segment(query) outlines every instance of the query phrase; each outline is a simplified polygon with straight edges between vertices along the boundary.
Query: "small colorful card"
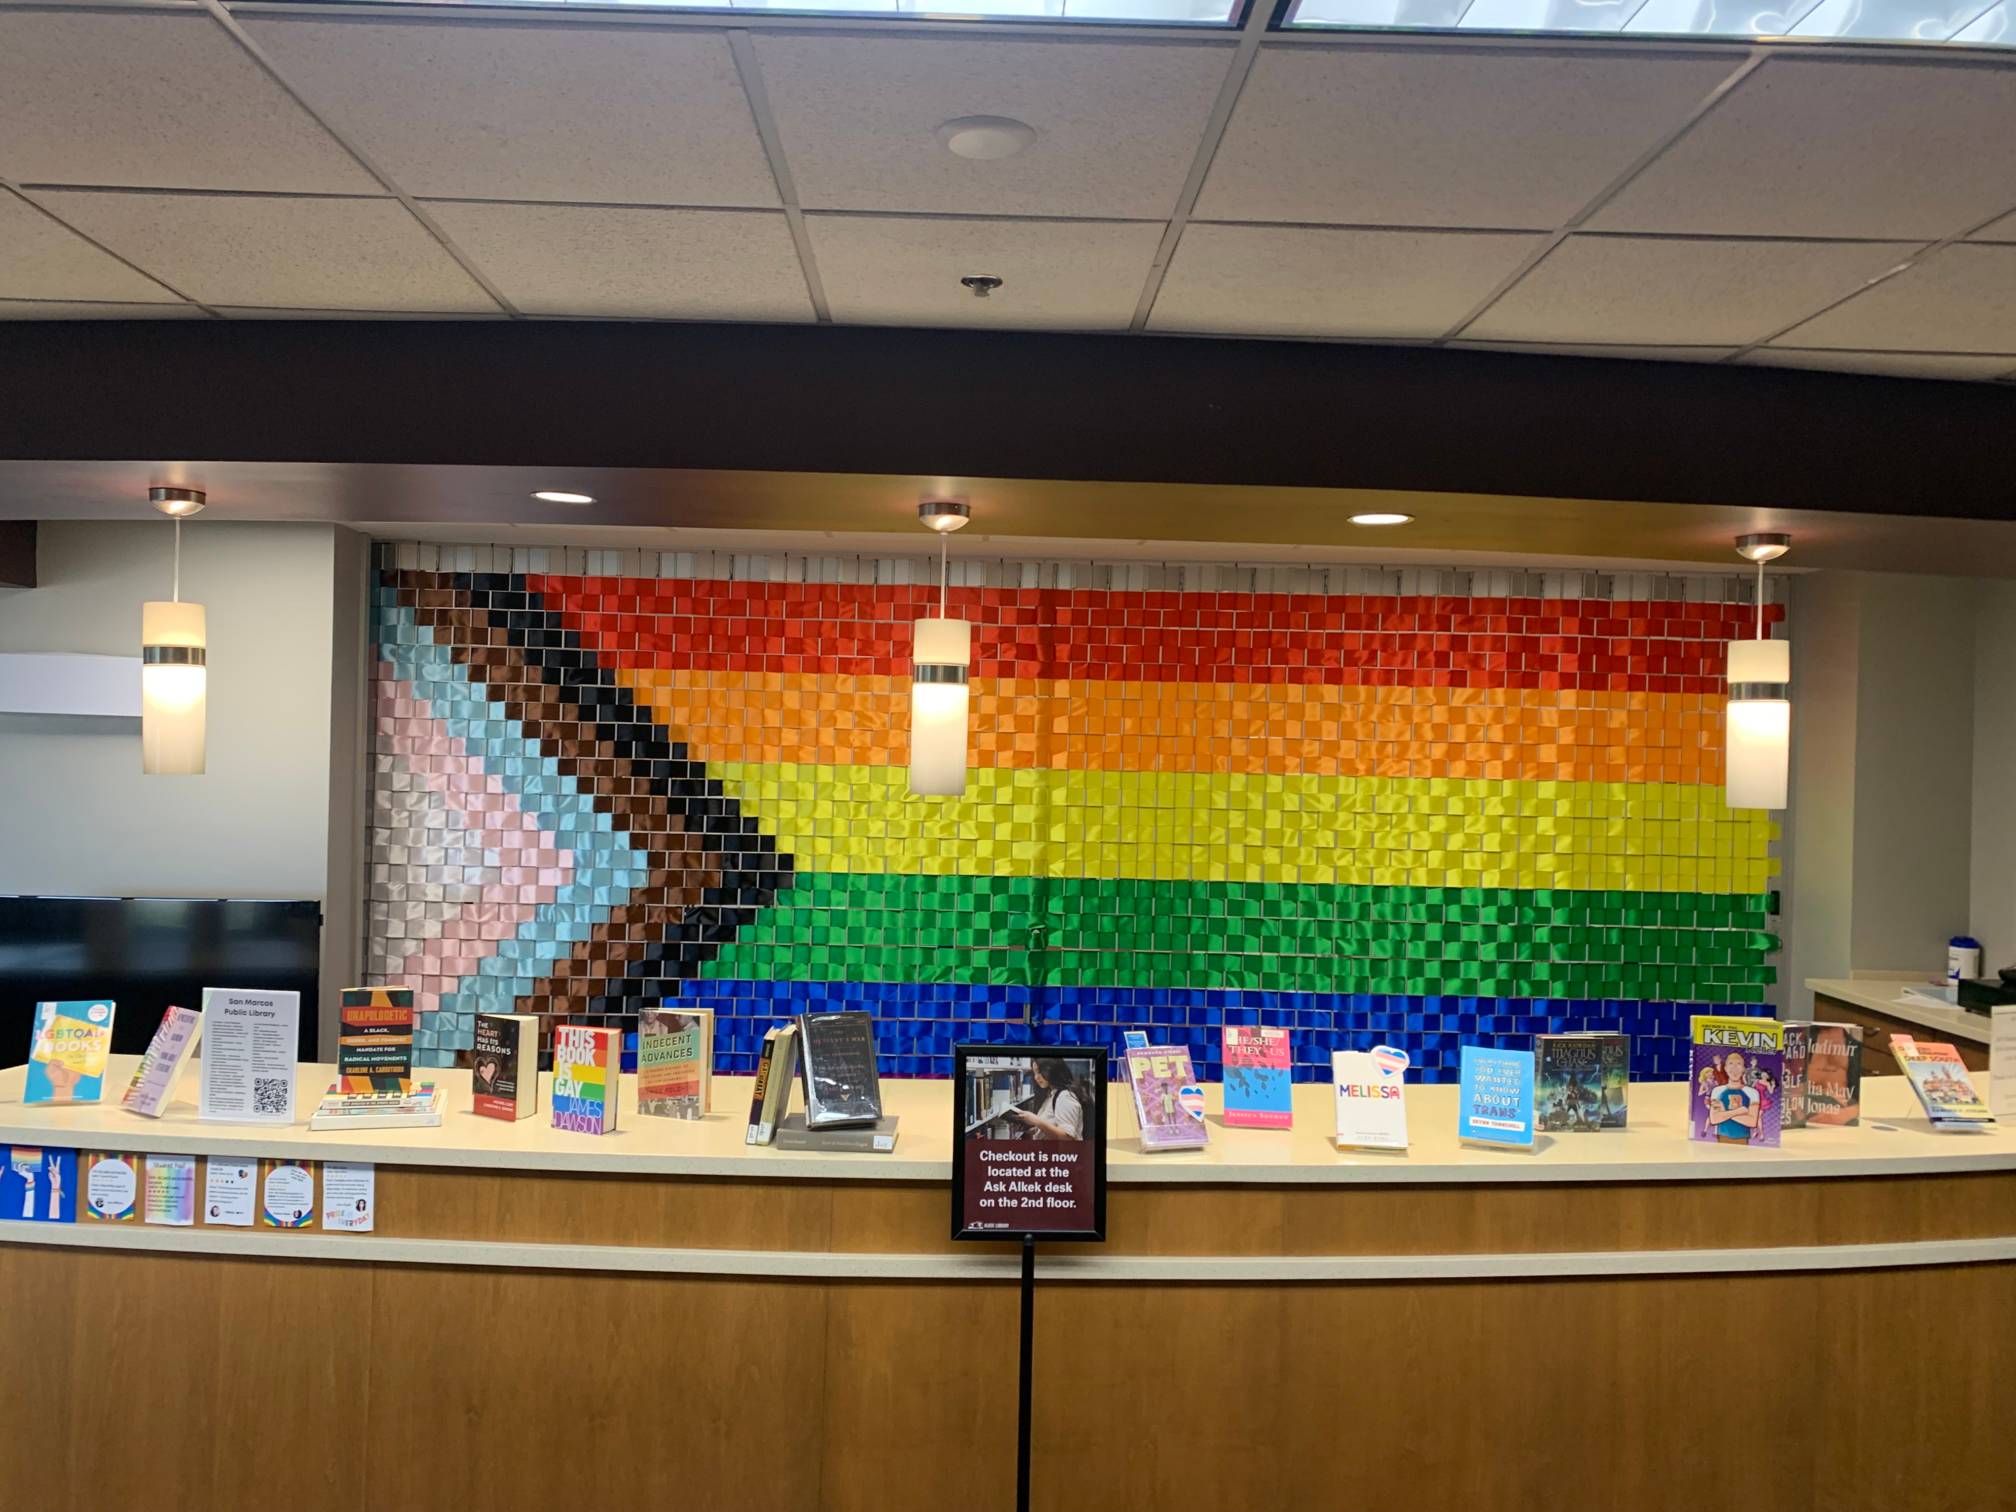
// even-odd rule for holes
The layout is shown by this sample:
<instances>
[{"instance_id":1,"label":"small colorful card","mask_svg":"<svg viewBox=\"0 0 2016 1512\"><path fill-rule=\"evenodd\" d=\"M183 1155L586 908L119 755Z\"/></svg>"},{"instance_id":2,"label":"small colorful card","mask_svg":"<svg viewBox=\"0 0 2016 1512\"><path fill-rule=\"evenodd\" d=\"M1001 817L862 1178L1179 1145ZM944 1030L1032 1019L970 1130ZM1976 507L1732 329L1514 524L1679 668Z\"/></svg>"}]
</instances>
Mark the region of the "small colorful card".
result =
<instances>
[{"instance_id":1,"label":"small colorful card","mask_svg":"<svg viewBox=\"0 0 2016 1512\"><path fill-rule=\"evenodd\" d=\"M375 1228L375 1166L367 1163L326 1162L321 1166L322 1184L321 1228L326 1232L369 1233Z\"/></svg>"},{"instance_id":2,"label":"small colorful card","mask_svg":"<svg viewBox=\"0 0 2016 1512\"><path fill-rule=\"evenodd\" d=\"M206 1158L202 1205L205 1224L217 1226L250 1227L254 1226L257 1207L258 1171L256 1163L248 1160L215 1156Z\"/></svg>"},{"instance_id":3,"label":"small colorful card","mask_svg":"<svg viewBox=\"0 0 2016 1512\"><path fill-rule=\"evenodd\" d=\"M1459 1098L1459 1141L1503 1148L1531 1149L1535 1144L1534 1058L1531 1050L1510 1050L1467 1044L1461 1047Z\"/></svg>"},{"instance_id":4,"label":"small colorful card","mask_svg":"<svg viewBox=\"0 0 2016 1512\"><path fill-rule=\"evenodd\" d=\"M41 1002L36 1004L23 1098L25 1104L64 1103L95 1103L102 1100L105 1068L110 1054L115 1005L107 1000Z\"/></svg>"},{"instance_id":5,"label":"small colorful card","mask_svg":"<svg viewBox=\"0 0 2016 1512\"><path fill-rule=\"evenodd\" d=\"M171 1226L191 1226L195 1224L198 1156L190 1155L166 1155L150 1154L145 1159L143 1214L145 1224Z\"/></svg>"},{"instance_id":6,"label":"small colorful card","mask_svg":"<svg viewBox=\"0 0 2016 1512\"><path fill-rule=\"evenodd\" d=\"M262 1158L259 1162L259 1190L258 1225L265 1228L304 1230L315 1228L317 1217L315 1169L312 1163Z\"/></svg>"},{"instance_id":7,"label":"small colorful card","mask_svg":"<svg viewBox=\"0 0 2016 1512\"><path fill-rule=\"evenodd\" d=\"M7 1164L0 1171L0 1219L52 1223L74 1223L77 1216L77 1152L73 1150L18 1146L7 1149Z\"/></svg>"},{"instance_id":8,"label":"small colorful card","mask_svg":"<svg viewBox=\"0 0 2016 1512\"><path fill-rule=\"evenodd\" d=\"M133 1222L139 1219L142 1156L120 1152L85 1151L79 1157L83 1199L79 1212L80 1219L89 1222Z\"/></svg>"}]
</instances>

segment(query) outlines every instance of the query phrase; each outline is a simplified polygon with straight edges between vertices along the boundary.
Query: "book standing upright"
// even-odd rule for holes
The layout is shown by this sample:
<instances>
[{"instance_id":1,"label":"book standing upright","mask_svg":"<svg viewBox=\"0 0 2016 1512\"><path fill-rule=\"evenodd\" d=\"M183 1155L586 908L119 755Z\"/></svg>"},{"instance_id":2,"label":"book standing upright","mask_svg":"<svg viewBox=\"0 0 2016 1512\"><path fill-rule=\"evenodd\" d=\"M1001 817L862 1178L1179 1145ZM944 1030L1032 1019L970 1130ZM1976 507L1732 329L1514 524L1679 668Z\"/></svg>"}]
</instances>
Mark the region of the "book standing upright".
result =
<instances>
[{"instance_id":1,"label":"book standing upright","mask_svg":"<svg viewBox=\"0 0 2016 1512\"><path fill-rule=\"evenodd\" d=\"M110 1052L115 1005L106 1000L40 1002L36 1003L23 1094L24 1104L65 1103L95 1103L102 1100L104 1075Z\"/></svg>"},{"instance_id":2,"label":"book standing upright","mask_svg":"<svg viewBox=\"0 0 2016 1512\"><path fill-rule=\"evenodd\" d=\"M1292 1093L1291 1048L1288 1030L1280 1028L1226 1025L1223 1031L1224 1121L1227 1126L1284 1129L1292 1128Z\"/></svg>"},{"instance_id":3,"label":"book standing upright","mask_svg":"<svg viewBox=\"0 0 2016 1512\"><path fill-rule=\"evenodd\" d=\"M474 1022L472 1060L472 1112L479 1116L515 1121L532 1116L538 1110L538 1018L528 1014L477 1014Z\"/></svg>"},{"instance_id":4,"label":"book standing upright","mask_svg":"<svg viewBox=\"0 0 2016 1512\"><path fill-rule=\"evenodd\" d=\"M711 1010L677 1010L660 1008L640 1011L637 1044L637 1105L639 1114L689 1120L701 1119L711 1110L711 1076L713 1017Z\"/></svg>"},{"instance_id":5,"label":"book standing upright","mask_svg":"<svg viewBox=\"0 0 2016 1512\"><path fill-rule=\"evenodd\" d=\"M600 1135L615 1133L618 1125L622 1034L619 1029L564 1025L553 1030L552 1126L557 1129Z\"/></svg>"},{"instance_id":6,"label":"book standing upright","mask_svg":"<svg viewBox=\"0 0 2016 1512\"><path fill-rule=\"evenodd\" d=\"M1132 1097L1139 1122L1141 1149L1148 1152L1206 1148L1208 1141L1203 1088L1196 1082L1189 1050L1179 1047L1153 1046L1128 1049L1127 1056Z\"/></svg>"}]
</instances>

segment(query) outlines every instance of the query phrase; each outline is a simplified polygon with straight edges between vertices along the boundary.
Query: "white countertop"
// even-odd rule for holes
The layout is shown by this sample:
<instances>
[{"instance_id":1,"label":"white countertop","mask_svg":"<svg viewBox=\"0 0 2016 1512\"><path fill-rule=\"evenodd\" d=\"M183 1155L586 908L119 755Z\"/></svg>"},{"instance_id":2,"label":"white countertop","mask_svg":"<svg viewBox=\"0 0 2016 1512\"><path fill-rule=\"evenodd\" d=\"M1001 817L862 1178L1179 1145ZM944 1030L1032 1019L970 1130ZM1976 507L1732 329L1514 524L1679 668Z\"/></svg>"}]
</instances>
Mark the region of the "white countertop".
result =
<instances>
[{"instance_id":1,"label":"white countertop","mask_svg":"<svg viewBox=\"0 0 2016 1512\"><path fill-rule=\"evenodd\" d=\"M1865 1078L1861 1126L1787 1131L1781 1149L1746 1150L1692 1142L1684 1136L1682 1083L1633 1084L1627 1131L1544 1136L1533 1153L1471 1148L1457 1143L1454 1086L1408 1086L1406 1103L1413 1148L1404 1153L1339 1152L1333 1147L1333 1091L1328 1084L1297 1084L1291 1131L1228 1129L1219 1122L1220 1087L1209 1086L1210 1146L1202 1152L1141 1153L1124 1085L1115 1084L1109 1138L1109 1178L1116 1183L1272 1184L1647 1181L1922 1173L2016 1169L2016 1124L1976 1133L1933 1133L1902 1077ZM159 1121L128 1114L116 1104L137 1058L119 1055L105 1078L110 1100L98 1105L22 1105L23 1068L0 1071L0 1143L92 1149L375 1162L388 1165L754 1179L949 1181L952 1135L947 1080L885 1079L885 1110L901 1119L897 1149L888 1155L799 1153L744 1144L750 1077L716 1077L713 1115L693 1122L635 1115L635 1078L623 1078L620 1133L603 1137L554 1131L542 1114L515 1124L473 1115L467 1071L430 1072L444 1088L443 1124L435 1129L311 1133L306 1118L333 1077L330 1066L303 1066L297 1096L298 1122L290 1126L203 1123L195 1116L196 1069L186 1068L175 1100Z\"/></svg>"},{"instance_id":2,"label":"white countertop","mask_svg":"<svg viewBox=\"0 0 2016 1512\"><path fill-rule=\"evenodd\" d=\"M1942 1007L1900 1000L1907 989L1937 990L1931 981L1882 979L1864 977L1851 979L1807 979L1804 986L1819 994L1936 1032L1948 1038L1986 1046L1991 1040L1991 1020L1987 1015L1952 1006ZM1816 1008L1815 1017L1823 1020L1825 1015Z\"/></svg>"}]
</instances>

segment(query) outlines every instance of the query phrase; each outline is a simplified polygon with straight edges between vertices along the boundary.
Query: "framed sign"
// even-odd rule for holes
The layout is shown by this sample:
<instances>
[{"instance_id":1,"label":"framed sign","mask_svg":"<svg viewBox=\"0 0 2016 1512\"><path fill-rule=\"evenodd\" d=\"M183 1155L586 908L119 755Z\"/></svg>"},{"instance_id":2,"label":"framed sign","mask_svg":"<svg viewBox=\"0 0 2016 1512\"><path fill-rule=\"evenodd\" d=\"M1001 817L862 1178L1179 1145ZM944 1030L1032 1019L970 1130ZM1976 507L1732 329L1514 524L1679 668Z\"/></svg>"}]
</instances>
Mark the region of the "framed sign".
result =
<instances>
[{"instance_id":1,"label":"framed sign","mask_svg":"<svg viewBox=\"0 0 2016 1512\"><path fill-rule=\"evenodd\" d=\"M1108 1054L1104 1047L993 1044L955 1046L952 1238L961 1239L1104 1240L1106 1219L1106 1135Z\"/></svg>"}]
</instances>

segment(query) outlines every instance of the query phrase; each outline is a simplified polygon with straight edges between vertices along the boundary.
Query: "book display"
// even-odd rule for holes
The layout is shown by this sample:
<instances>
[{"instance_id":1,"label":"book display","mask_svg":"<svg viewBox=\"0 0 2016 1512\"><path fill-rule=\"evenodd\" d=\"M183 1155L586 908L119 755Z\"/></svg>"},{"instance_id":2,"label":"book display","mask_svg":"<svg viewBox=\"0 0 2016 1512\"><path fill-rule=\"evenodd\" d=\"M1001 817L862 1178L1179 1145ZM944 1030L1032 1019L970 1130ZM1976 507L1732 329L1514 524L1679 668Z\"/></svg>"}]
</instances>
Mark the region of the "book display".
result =
<instances>
[{"instance_id":1,"label":"book display","mask_svg":"<svg viewBox=\"0 0 2016 1512\"><path fill-rule=\"evenodd\" d=\"M1542 1132L1594 1132L1623 1129L1627 1125L1629 1040L1621 1033L1598 1032L1567 1034L1541 1034L1534 1037L1536 1119Z\"/></svg>"},{"instance_id":2,"label":"book display","mask_svg":"<svg viewBox=\"0 0 2016 1512\"><path fill-rule=\"evenodd\" d=\"M1461 1048L1458 1135L1461 1142L1501 1148L1530 1149L1535 1145L1534 1052L1466 1045Z\"/></svg>"},{"instance_id":3,"label":"book display","mask_svg":"<svg viewBox=\"0 0 2016 1512\"><path fill-rule=\"evenodd\" d=\"M531 1014L477 1014L474 1023L471 1066L472 1110L476 1115L514 1122L534 1115L538 1109L538 1018Z\"/></svg>"},{"instance_id":4,"label":"book display","mask_svg":"<svg viewBox=\"0 0 2016 1512\"><path fill-rule=\"evenodd\" d=\"M158 1118L166 1108L180 1074L200 1035L201 1016L193 1010L172 1006L167 1009L123 1096L122 1105L126 1110L150 1118Z\"/></svg>"},{"instance_id":5,"label":"book display","mask_svg":"<svg viewBox=\"0 0 2016 1512\"><path fill-rule=\"evenodd\" d=\"M308 1122L312 1131L400 1128L417 1129L438 1127L442 1120L440 1088L433 1082L414 1080L403 1090L344 1092L339 1084L333 1084Z\"/></svg>"},{"instance_id":6,"label":"book display","mask_svg":"<svg viewBox=\"0 0 2016 1512\"><path fill-rule=\"evenodd\" d=\"M1290 1033L1282 1028L1226 1025L1223 1034L1224 1094L1224 1121L1227 1127L1292 1128L1292 1089Z\"/></svg>"},{"instance_id":7,"label":"book display","mask_svg":"<svg viewBox=\"0 0 2016 1512\"><path fill-rule=\"evenodd\" d=\"M1153 1045L1127 1051L1128 1075L1139 1126L1141 1147L1145 1151L1200 1150L1208 1145L1204 1090L1197 1082L1188 1049Z\"/></svg>"},{"instance_id":8,"label":"book display","mask_svg":"<svg viewBox=\"0 0 2016 1512\"><path fill-rule=\"evenodd\" d=\"M646 1009L639 1013L636 1058L638 1112L643 1115L696 1120L710 1112L713 1047L713 1014L707 1010Z\"/></svg>"},{"instance_id":9,"label":"book display","mask_svg":"<svg viewBox=\"0 0 2016 1512\"><path fill-rule=\"evenodd\" d=\"M799 1070L804 1094L806 1127L813 1129L876 1123L883 1115L872 1017L864 1011L849 1010L801 1015L798 1020Z\"/></svg>"},{"instance_id":10,"label":"book display","mask_svg":"<svg viewBox=\"0 0 2016 1512\"><path fill-rule=\"evenodd\" d=\"M1695 1016L1691 1021L1691 1050L1689 1138L1699 1141L1751 1147L1775 1147L1780 1144L1783 1074L1783 1026L1779 1021L1755 1017Z\"/></svg>"},{"instance_id":11,"label":"book display","mask_svg":"<svg viewBox=\"0 0 2016 1512\"><path fill-rule=\"evenodd\" d=\"M26 1103L96 1103L102 1098L104 1073L111 1046L115 1005L107 1000L42 1002L35 1005L23 1098Z\"/></svg>"}]
</instances>

